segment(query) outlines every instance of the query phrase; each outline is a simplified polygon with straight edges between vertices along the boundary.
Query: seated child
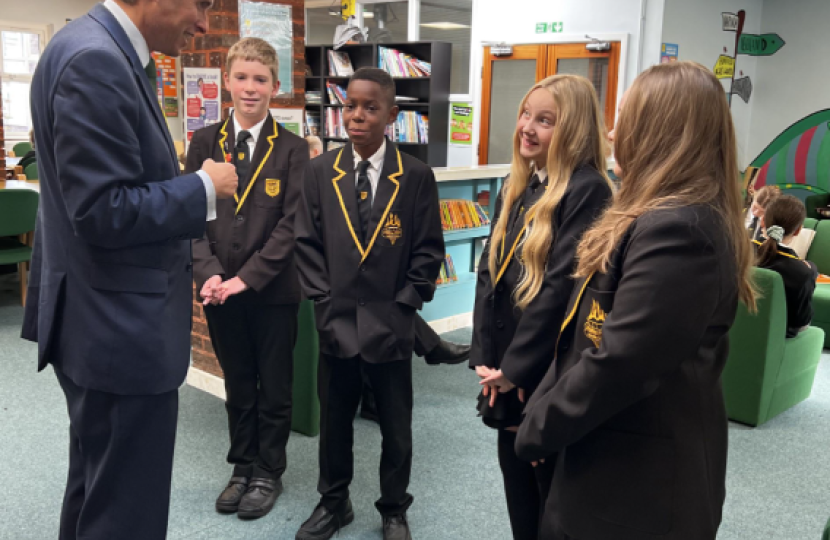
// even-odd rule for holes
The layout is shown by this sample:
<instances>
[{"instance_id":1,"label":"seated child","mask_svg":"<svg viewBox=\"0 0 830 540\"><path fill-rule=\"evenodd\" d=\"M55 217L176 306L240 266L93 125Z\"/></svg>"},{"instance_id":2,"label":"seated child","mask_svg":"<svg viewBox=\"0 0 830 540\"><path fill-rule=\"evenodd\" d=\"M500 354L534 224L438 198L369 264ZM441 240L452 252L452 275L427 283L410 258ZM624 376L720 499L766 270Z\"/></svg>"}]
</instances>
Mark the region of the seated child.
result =
<instances>
[{"instance_id":1,"label":"seated child","mask_svg":"<svg viewBox=\"0 0 830 540\"><path fill-rule=\"evenodd\" d=\"M766 240L762 242L757 240L753 241L757 247L757 266L778 272L783 278L787 308L787 326L786 337L793 337L808 327L812 316L812 297L815 289L818 272L816 264L800 259L789 245L801 230L806 214L804 204L796 197L789 195L780 195L767 206L762 218Z\"/></svg>"},{"instance_id":2,"label":"seated child","mask_svg":"<svg viewBox=\"0 0 830 540\"><path fill-rule=\"evenodd\" d=\"M768 186L763 187L756 192L753 198L752 204L747 212L745 225L750 232L750 238L754 240L763 241L762 230L762 222L765 210L769 204L780 196L780 189L776 186Z\"/></svg>"}]
</instances>

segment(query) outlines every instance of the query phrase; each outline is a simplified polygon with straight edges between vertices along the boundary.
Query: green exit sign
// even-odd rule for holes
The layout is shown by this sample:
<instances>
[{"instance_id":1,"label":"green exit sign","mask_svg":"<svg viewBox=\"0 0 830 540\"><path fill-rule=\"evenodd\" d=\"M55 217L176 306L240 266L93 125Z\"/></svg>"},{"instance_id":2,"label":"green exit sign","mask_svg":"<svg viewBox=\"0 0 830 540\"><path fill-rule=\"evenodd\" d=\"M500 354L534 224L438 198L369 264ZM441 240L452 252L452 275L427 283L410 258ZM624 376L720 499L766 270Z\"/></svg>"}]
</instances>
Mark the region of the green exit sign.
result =
<instances>
[{"instance_id":1,"label":"green exit sign","mask_svg":"<svg viewBox=\"0 0 830 540\"><path fill-rule=\"evenodd\" d=\"M563 33L563 21L557 21L555 22L542 22L536 23L536 34L551 33Z\"/></svg>"}]
</instances>

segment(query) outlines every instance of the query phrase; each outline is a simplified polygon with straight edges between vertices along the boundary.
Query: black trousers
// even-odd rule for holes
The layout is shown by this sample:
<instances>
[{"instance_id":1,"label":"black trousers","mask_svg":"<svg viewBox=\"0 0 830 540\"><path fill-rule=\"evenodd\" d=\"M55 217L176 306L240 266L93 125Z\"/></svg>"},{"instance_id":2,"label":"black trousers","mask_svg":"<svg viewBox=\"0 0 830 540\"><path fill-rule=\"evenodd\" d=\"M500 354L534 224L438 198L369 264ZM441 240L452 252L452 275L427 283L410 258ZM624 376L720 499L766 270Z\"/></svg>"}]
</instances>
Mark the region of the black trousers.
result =
<instances>
[{"instance_id":1,"label":"black trousers","mask_svg":"<svg viewBox=\"0 0 830 540\"><path fill-rule=\"evenodd\" d=\"M55 372L66 399L70 423L69 452L69 471L60 520L59 540L164 540L167 532L172 469L178 407L178 390L156 395L119 395L82 388L56 368Z\"/></svg>"},{"instance_id":2,"label":"black trousers","mask_svg":"<svg viewBox=\"0 0 830 540\"><path fill-rule=\"evenodd\" d=\"M232 297L223 305L205 307L205 313L213 346L225 377L226 401L230 438L230 448L226 460L234 466L233 476L257 477L279 479L286 469L286 447L291 427L292 383L293 379L293 351L297 336L298 304L272 305L244 303Z\"/></svg>"},{"instance_id":3,"label":"black trousers","mask_svg":"<svg viewBox=\"0 0 830 540\"><path fill-rule=\"evenodd\" d=\"M380 498L375 505L382 515L404 514L414 499L407 491L411 474L412 456L412 419L413 397L411 359L381 364L366 363L359 357L343 359L321 354L318 375L318 390L321 408L321 425L319 449L320 473L318 487L324 507L333 510L349 497L349 486L353 477L353 422L360 400L363 383L360 375L364 373L373 386L383 443L380 467Z\"/></svg>"},{"instance_id":4,"label":"black trousers","mask_svg":"<svg viewBox=\"0 0 830 540\"><path fill-rule=\"evenodd\" d=\"M423 357L428 353L437 347L440 342L440 337L417 312L414 318L414 351L416 355Z\"/></svg>"},{"instance_id":5,"label":"black trousers","mask_svg":"<svg viewBox=\"0 0 830 540\"><path fill-rule=\"evenodd\" d=\"M499 429L498 434L498 457L503 476L509 516L514 540L550 540L540 538L540 527L547 497L551 486L553 470L553 460L547 461L534 467L529 463L518 458L514 448L516 437L515 432Z\"/></svg>"}]
</instances>

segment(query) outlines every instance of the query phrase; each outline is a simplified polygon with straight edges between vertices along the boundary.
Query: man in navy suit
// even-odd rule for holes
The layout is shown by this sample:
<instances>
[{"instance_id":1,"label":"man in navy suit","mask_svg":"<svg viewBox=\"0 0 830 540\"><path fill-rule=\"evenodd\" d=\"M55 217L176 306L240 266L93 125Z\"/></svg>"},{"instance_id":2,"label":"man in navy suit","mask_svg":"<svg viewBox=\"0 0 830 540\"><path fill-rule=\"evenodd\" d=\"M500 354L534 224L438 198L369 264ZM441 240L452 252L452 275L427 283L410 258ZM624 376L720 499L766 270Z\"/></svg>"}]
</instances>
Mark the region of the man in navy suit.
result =
<instances>
[{"instance_id":1,"label":"man in navy suit","mask_svg":"<svg viewBox=\"0 0 830 540\"><path fill-rule=\"evenodd\" d=\"M38 342L39 370L51 363L66 397L70 423L69 472L60 523L60 539L154 540L166 537L179 388L189 365L192 288L190 240L203 237L206 221L215 218L215 199L231 197L237 187L234 166L207 160L200 171L180 177L176 153L155 95L155 69L150 50L177 57L192 35L206 32L210 0L107 0L57 33L45 50L33 78L31 100L41 182L41 196L23 338Z\"/></svg>"}]
</instances>

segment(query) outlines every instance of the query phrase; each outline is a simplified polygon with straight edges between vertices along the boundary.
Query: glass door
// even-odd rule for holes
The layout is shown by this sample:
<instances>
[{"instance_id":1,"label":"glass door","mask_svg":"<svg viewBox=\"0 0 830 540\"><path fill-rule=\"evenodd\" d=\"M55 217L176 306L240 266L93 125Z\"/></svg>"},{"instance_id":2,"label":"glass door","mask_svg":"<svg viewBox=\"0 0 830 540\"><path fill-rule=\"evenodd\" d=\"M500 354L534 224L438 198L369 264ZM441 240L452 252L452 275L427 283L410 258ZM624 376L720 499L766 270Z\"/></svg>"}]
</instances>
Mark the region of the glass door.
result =
<instances>
[{"instance_id":1,"label":"glass door","mask_svg":"<svg viewBox=\"0 0 830 540\"><path fill-rule=\"evenodd\" d=\"M506 164L511 162L514 129L518 113L518 106L528 89L545 76L546 66L546 45L513 45L511 54L493 55L490 47L486 47L484 55L483 86L479 159L479 164Z\"/></svg>"}]
</instances>

